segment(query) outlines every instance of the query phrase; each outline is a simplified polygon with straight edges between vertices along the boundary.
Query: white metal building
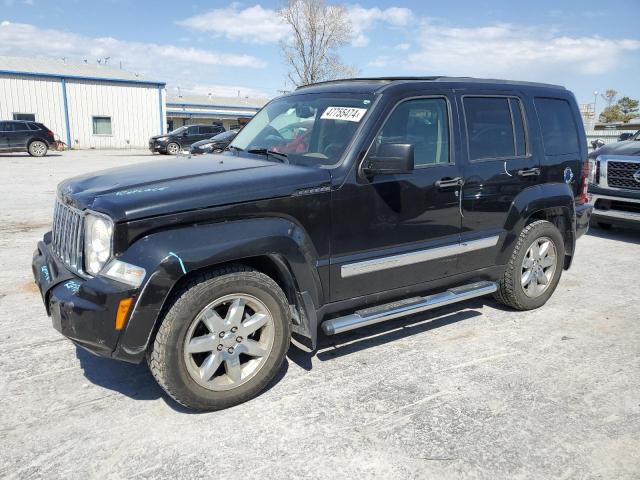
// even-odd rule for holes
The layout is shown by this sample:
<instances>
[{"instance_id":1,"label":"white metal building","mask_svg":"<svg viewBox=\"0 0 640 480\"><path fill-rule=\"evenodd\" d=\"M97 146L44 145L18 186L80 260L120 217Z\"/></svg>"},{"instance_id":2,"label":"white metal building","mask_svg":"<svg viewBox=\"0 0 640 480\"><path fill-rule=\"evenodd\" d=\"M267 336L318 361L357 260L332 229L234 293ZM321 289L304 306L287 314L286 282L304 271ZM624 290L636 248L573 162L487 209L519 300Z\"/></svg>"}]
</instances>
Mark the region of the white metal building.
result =
<instances>
[{"instance_id":1,"label":"white metal building","mask_svg":"<svg viewBox=\"0 0 640 480\"><path fill-rule=\"evenodd\" d=\"M165 82L145 80L132 73L108 66L84 64L76 65L67 64L60 61L0 56L0 119L34 120L43 123L58 135L60 139L72 148L147 148L149 136L166 133Z\"/></svg>"},{"instance_id":2,"label":"white metal building","mask_svg":"<svg viewBox=\"0 0 640 480\"><path fill-rule=\"evenodd\" d=\"M166 113L169 131L187 124L208 124L221 123L227 130L235 126L246 124L268 100L266 99L243 97L221 97L210 95L184 95L178 96L168 95L166 103Z\"/></svg>"}]
</instances>

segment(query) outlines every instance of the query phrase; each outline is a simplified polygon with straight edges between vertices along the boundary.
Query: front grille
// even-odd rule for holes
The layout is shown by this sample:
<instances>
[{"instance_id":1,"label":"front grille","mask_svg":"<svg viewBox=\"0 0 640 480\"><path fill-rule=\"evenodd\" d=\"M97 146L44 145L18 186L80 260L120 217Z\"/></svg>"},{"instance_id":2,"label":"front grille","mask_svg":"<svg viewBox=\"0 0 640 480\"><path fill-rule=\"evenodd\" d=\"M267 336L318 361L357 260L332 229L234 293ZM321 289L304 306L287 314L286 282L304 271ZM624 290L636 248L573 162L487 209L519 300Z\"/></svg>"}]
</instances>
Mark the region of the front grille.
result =
<instances>
[{"instance_id":1,"label":"front grille","mask_svg":"<svg viewBox=\"0 0 640 480\"><path fill-rule=\"evenodd\" d=\"M640 183L634 179L634 174L640 170L640 163L635 162L613 161L609 161L607 164L607 182L610 187L634 190L640 190Z\"/></svg>"},{"instance_id":2,"label":"front grille","mask_svg":"<svg viewBox=\"0 0 640 480\"><path fill-rule=\"evenodd\" d=\"M76 271L80 271L82 266L82 241L84 226L84 214L79 210L57 201L55 202L52 231L52 247L53 251L67 266Z\"/></svg>"}]
</instances>

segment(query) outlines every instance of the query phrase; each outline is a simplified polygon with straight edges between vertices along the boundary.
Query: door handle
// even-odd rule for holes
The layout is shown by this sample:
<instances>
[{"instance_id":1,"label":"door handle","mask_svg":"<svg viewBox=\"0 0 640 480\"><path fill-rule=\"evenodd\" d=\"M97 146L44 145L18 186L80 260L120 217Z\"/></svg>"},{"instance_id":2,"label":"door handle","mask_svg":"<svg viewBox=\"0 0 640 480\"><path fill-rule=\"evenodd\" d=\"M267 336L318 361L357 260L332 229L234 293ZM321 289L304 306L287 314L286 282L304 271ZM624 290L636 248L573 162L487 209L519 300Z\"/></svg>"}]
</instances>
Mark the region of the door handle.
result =
<instances>
[{"instance_id":1,"label":"door handle","mask_svg":"<svg viewBox=\"0 0 640 480\"><path fill-rule=\"evenodd\" d=\"M461 177L457 177L453 178L445 177L435 182L435 186L438 188L447 188L460 186L464 183Z\"/></svg>"},{"instance_id":2,"label":"door handle","mask_svg":"<svg viewBox=\"0 0 640 480\"><path fill-rule=\"evenodd\" d=\"M518 170L517 174L522 177L537 176L541 174L540 168L536 167L527 169L519 170Z\"/></svg>"}]
</instances>

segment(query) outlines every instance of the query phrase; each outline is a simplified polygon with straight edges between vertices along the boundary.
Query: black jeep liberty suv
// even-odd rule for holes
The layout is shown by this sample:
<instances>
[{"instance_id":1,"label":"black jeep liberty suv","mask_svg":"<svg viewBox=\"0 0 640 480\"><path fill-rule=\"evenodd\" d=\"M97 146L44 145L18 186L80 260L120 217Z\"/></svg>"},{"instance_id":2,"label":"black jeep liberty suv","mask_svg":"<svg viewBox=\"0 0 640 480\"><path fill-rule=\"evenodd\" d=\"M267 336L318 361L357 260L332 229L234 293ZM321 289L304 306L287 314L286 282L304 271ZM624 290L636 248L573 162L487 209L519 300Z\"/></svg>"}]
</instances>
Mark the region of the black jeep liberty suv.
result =
<instances>
[{"instance_id":1,"label":"black jeep liberty suv","mask_svg":"<svg viewBox=\"0 0 640 480\"><path fill-rule=\"evenodd\" d=\"M258 394L278 372L293 336L315 350L319 329L330 335L488 294L509 307L524 310L542 307L556 289L563 270L570 268L578 238L587 230L592 207L586 202L588 170L587 144L575 97L562 86L464 78L429 77L343 80L306 86L268 103L237 136L225 153L191 158L188 162L171 159L103 171L64 181L58 187L52 229L39 243L33 259L33 272L54 327L81 347L101 356L133 362L146 361L159 384L178 402L193 409L214 410L238 404Z\"/></svg>"}]
</instances>

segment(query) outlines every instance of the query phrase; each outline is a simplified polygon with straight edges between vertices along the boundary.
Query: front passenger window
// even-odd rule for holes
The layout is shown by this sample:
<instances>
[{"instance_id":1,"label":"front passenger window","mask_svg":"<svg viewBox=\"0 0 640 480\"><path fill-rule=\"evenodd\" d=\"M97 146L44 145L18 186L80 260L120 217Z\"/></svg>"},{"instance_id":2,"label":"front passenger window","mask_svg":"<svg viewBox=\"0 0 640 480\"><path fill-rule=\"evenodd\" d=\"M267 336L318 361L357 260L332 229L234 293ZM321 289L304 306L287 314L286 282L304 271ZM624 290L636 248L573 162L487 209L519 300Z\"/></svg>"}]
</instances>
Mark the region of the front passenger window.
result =
<instances>
[{"instance_id":1,"label":"front passenger window","mask_svg":"<svg viewBox=\"0 0 640 480\"><path fill-rule=\"evenodd\" d=\"M430 99L418 99L405 101L397 106L387 120L375 140L374 147L377 151L381 144L394 143L410 144L414 145L415 167L449 163L449 126L447 102L441 98L432 98Z\"/></svg>"}]
</instances>

